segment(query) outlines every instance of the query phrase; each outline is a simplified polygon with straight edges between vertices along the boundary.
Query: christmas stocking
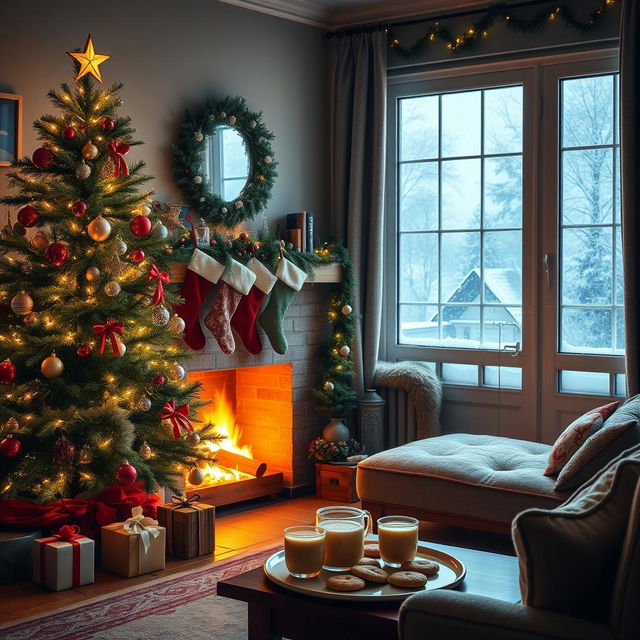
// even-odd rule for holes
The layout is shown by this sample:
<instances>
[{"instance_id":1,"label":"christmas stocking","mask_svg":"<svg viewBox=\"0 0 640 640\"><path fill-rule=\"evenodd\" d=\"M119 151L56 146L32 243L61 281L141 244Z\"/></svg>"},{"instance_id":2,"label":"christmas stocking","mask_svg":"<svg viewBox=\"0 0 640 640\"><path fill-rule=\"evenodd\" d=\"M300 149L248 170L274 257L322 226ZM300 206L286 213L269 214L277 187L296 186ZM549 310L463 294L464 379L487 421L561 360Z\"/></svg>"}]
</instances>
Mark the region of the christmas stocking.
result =
<instances>
[{"instance_id":1,"label":"christmas stocking","mask_svg":"<svg viewBox=\"0 0 640 640\"><path fill-rule=\"evenodd\" d=\"M235 350L235 343L231 329L230 322L242 298L248 294L256 278L256 274L250 269L234 259L230 259L228 265L220 279L222 282L215 300L211 309L205 318L204 322L216 339L222 351L226 354L232 354Z\"/></svg>"},{"instance_id":2,"label":"christmas stocking","mask_svg":"<svg viewBox=\"0 0 640 640\"><path fill-rule=\"evenodd\" d=\"M196 248L189 263L185 280L181 289L180 294L185 302L174 307L174 311L185 321L184 340L191 349L198 350L204 347L206 340L199 322L200 309L205 298L220 278L225 268L223 264Z\"/></svg>"},{"instance_id":3,"label":"christmas stocking","mask_svg":"<svg viewBox=\"0 0 640 640\"><path fill-rule=\"evenodd\" d=\"M266 333L273 348L279 354L287 353L288 345L284 331L284 318L288 308L295 294L301 289L306 278L306 273L285 258L281 258L276 271L278 280L275 284L268 303L258 321Z\"/></svg>"},{"instance_id":4,"label":"christmas stocking","mask_svg":"<svg viewBox=\"0 0 640 640\"><path fill-rule=\"evenodd\" d=\"M247 296L243 297L231 321L231 326L239 335L246 349L253 354L259 354L262 350L262 344L256 323L258 314L264 299L271 291L278 278L272 273L255 258L251 258L246 267L255 273L256 277L255 281Z\"/></svg>"}]
</instances>

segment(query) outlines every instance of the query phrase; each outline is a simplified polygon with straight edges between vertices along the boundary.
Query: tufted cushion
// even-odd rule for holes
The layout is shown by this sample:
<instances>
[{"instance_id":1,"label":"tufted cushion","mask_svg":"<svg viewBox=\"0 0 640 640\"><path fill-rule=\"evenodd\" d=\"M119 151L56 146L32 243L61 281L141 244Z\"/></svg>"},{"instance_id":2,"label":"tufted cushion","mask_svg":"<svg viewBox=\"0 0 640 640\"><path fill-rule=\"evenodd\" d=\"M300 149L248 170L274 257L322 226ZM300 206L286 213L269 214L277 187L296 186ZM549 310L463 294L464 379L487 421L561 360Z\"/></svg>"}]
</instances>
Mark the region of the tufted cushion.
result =
<instances>
[{"instance_id":1,"label":"tufted cushion","mask_svg":"<svg viewBox=\"0 0 640 640\"><path fill-rule=\"evenodd\" d=\"M534 506L552 509L564 500L567 495L553 491L554 480L543 475L550 449L550 445L495 436L469 434L450 434L413 442L371 456L358 465L357 480L358 494L364 500L403 506L509 524L519 511Z\"/></svg>"}]
</instances>

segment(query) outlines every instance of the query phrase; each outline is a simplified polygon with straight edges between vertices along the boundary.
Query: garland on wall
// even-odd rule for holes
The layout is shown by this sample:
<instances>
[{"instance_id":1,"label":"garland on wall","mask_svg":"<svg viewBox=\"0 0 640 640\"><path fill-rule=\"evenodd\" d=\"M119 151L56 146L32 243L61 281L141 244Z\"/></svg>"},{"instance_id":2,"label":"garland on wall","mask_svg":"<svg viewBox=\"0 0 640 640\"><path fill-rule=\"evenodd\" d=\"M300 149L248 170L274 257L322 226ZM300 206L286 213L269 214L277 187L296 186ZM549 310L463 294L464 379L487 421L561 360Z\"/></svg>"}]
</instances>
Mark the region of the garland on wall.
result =
<instances>
[{"instance_id":1,"label":"garland on wall","mask_svg":"<svg viewBox=\"0 0 640 640\"><path fill-rule=\"evenodd\" d=\"M457 35L437 21L432 22L426 31L411 46L403 46L390 25L379 25L378 27L386 30L389 47L399 56L408 61L413 60L421 54L436 40L443 41L453 54L474 45L479 41L488 37L492 28L499 20L509 29L522 33L530 33L540 30L550 22L561 22L568 28L583 34L587 33L597 28L606 15L614 6L616 0L600 0L585 20L579 19L569 4L556 4L555 6L542 8L529 18L518 17L517 10L531 6L535 2L522 2L511 6L504 2L493 4L483 11L473 12L480 15L479 19ZM347 29L337 35L349 33Z\"/></svg>"},{"instance_id":2,"label":"garland on wall","mask_svg":"<svg viewBox=\"0 0 640 640\"><path fill-rule=\"evenodd\" d=\"M353 375L353 362L350 346L355 338L358 316L353 311L355 296L354 272L348 250L338 243L325 243L311 253L283 249L281 240L275 235L270 233L266 226L256 235L242 231L238 236L226 235L214 231L209 246L198 246L199 249L219 262L225 264L232 258L245 264L253 256L270 270L274 271L282 255L310 276L314 267L334 263L342 266L342 280L335 284L329 303L327 318L329 329L329 339L319 348L319 360L318 385L314 392L318 410L330 417L342 417L356 408L356 393L352 388L350 382ZM188 231L174 244L172 260L184 264L189 263L193 250L189 240L191 235Z\"/></svg>"}]
</instances>

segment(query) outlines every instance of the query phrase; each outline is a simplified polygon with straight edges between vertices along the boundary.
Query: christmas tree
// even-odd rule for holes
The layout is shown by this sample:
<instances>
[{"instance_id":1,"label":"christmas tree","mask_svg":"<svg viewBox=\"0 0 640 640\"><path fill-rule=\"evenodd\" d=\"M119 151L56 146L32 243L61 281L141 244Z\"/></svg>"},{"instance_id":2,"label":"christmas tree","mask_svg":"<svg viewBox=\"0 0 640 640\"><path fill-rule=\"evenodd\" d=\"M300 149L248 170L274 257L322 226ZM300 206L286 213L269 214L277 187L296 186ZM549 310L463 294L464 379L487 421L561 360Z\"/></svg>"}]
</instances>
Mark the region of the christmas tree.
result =
<instances>
[{"instance_id":1,"label":"christmas tree","mask_svg":"<svg viewBox=\"0 0 640 640\"><path fill-rule=\"evenodd\" d=\"M184 352L177 341L185 325L168 311L178 299L167 275L171 253L167 230L150 204L150 192L140 189L151 178L143 174L144 162L127 163L126 153L136 142L130 118L118 116L120 83L106 88L94 82L94 77L101 82L99 65L109 57L96 54L90 36L84 51L71 53L77 71L73 88L65 84L47 94L58 115L44 115L33 124L43 145L16 165L19 170L9 174L9 184L17 192L1 201L18 209L16 224L3 227L0 242L0 362L0 498L24 497L44 504L63 497L91 495L116 482L127 485L141 479L147 492L160 485L176 489L177 477L203 457L195 446L211 427L195 432L188 418L198 408L197 387L185 381Z\"/></svg>"}]
</instances>

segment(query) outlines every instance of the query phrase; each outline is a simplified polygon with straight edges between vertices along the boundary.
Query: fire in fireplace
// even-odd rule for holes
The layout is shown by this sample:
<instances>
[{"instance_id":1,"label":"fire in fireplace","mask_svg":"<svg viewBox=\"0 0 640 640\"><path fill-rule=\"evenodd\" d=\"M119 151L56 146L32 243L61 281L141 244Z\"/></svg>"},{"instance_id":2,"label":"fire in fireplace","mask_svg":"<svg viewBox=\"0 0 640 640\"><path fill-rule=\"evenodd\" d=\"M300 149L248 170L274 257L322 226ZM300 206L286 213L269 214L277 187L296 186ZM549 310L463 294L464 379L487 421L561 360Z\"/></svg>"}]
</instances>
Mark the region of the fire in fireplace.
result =
<instances>
[{"instance_id":1,"label":"fire in fireplace","mask_svg":"<svg viewBox=\"0 0 640 640\"><path fill-rule=\"evenodd\" d=\"M227 437L219 442L203 441L199 445L212 453L216 461L200 465L205 478L201 485L191 485L185 477L186 494L200 493L201 501L218 506L259 497L278 494L283 488L283 476L291 462L293 412L292 407L292 364L282 364L234 369L193 372L189 373L189 381L200 381L202 388L201 398L212 403L200 410L199 420L213 423L217 432Z\"/></svg>"}]
</instances>

